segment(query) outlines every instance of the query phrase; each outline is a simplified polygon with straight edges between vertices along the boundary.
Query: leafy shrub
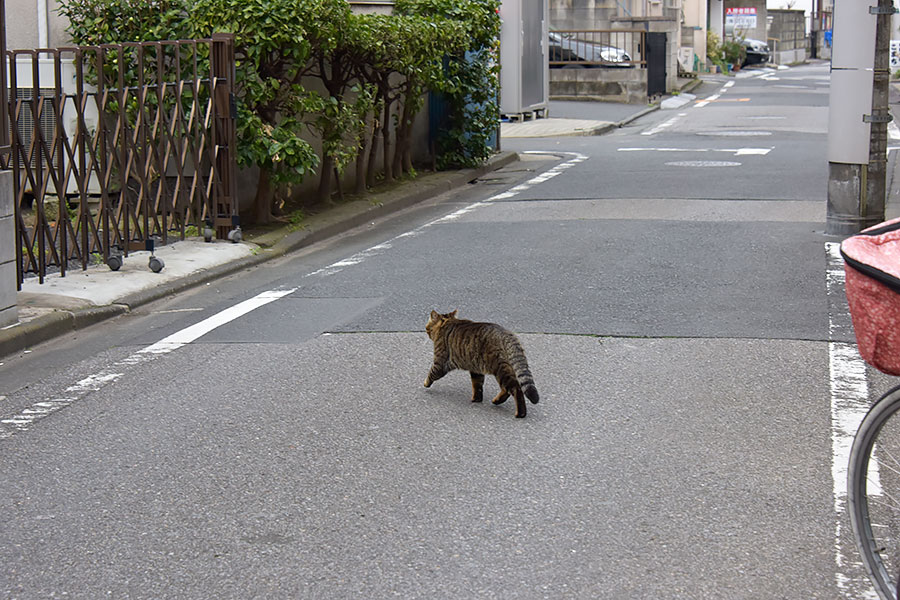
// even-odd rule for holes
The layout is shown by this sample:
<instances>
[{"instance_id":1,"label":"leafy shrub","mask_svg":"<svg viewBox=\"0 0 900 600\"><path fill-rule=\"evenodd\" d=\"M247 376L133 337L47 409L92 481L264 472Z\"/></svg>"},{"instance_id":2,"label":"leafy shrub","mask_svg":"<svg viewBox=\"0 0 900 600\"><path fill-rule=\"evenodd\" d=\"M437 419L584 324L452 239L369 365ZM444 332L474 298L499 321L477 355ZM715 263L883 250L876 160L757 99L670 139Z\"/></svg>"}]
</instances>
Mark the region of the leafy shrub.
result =
<instances>
[{"instance_id":1,"label":"leafy shrub","mask_svg":"<svg viewBox=\"0 0 900 600\"><path fill-rule=\"evenodd\" d=\"M375 156L374 139L382 138L385 177L412 171L410 138L413 118L422 107L425 91L440 91L450 103L450 115L437 143L440 166L472 166L490 156L489 140L498 126L499 48L499 0L396 0L396 16L352 15L347 0L60 0L59 12L69 19L69 34L78 45L207 37L218 31L229 31L235 35L238 162L261 169L254 207L257 221L268 221L279 189L301 181L320 166L320 199L330 198L331 181L356 157L358 181L371 182ZM322 158L318 157L304 136L312 129L322 141ZM309 78L319 78L325 91L311 91L302 83Z\"/></svg>"}]
</instances>

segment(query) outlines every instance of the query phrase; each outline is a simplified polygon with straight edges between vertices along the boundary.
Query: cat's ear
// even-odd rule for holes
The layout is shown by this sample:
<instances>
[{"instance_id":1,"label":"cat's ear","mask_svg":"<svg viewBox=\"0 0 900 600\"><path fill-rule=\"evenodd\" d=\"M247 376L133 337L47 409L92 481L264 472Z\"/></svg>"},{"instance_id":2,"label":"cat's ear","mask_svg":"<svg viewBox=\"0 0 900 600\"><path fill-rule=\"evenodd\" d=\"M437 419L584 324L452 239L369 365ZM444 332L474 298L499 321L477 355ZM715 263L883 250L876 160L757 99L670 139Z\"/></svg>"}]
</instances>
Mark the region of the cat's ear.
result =
<instances>
[{"instance_id":1,"label":"cat's ear","mask_svg":"<svg viewBox=\"0 0 900 600\"><path fill-rule=\"evenodd\" d=\"M441 317L441 315L434 310L432 310L431 313L431 319L433 319L435 320Z\"/></svg>"},{"instance_id":2,"label":"cat's ear","mask_svg":"<svg viewBox=\"0 0 900 600\"><path fill-rule=\"evenodd\" d=\"M456 318L456 317L458 310L459 309L457 309L453 311L449 313L448 313L447 317L450 318Z\"/></svg>"}]
</instances>

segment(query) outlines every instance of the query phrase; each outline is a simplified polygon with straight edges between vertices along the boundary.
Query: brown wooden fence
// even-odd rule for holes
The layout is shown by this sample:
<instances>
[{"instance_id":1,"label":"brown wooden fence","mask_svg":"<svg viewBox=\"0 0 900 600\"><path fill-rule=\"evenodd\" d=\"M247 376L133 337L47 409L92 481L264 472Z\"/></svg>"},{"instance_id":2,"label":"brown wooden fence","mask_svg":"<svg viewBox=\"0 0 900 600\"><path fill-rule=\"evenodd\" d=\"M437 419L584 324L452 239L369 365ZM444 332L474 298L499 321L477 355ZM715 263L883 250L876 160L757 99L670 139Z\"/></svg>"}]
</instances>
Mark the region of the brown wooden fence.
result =
<instances>
[{"instance_id":1,"label":"brown wooden fence","mask_svg":"<svg viewBox=\"0 0 900 600\"><path fill-rule=\"evenodd\" d=\"M93 262L107 261L111 254L146 248L200 233L208 226L222 239L239 226L235 187L234 41L230 34L217 34L210 39L132 43L65 48L7 51L11 152L2 159L6 168L14 169L19 287L27 274L37 274L42 284L47 272L58 271L62 276L74 264L84 269Z\"/></svg>"}]
</instances>

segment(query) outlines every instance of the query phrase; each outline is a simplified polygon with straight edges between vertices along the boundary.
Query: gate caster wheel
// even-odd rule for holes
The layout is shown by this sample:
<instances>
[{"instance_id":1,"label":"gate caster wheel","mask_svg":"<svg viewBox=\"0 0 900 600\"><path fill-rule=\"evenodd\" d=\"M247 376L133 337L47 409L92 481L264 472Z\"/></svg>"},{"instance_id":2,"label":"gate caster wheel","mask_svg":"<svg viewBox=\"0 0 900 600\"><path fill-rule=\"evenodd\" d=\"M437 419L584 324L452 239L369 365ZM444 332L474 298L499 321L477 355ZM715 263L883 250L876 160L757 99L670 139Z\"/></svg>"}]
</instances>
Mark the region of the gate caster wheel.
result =
<instances>
[{"instance_id":1,"label":"gate caster wheel","mask_svg":"<svg viewBox=\"0 0 900 600\"><path fill-rule=\"evenodd\" d=\"M234 230L230 231L227 235L228 239L234 243L238 243L242 241L242 232L240 226L237 226Z\"/></svg>"},{"instance_id":2,"label":"gate caster wheel","mask_svg":"<svg viewBox=\"0 0 900 600\"><path fill-rule=\"evenodd\" d=\"M203 233L204 241L208 243L212 242L215 235L215 231L212 227L212 223L211 220L207 219L204 226Z\"/></svg>"},{"instance_id":3,"label":"gate caster wheel","mask_svg":"<svg viewBox=\"0 0 900 600\"><path fill-rule=\"evenodd\" d=\"M151 256L149 260L149 269L155 273L159 273L163 269L165 265L163 260L155 256Z\"/></svg>"},{"instance_id":4,"label":"gate caster wheel","mask_svg":"<svg viewBox=\"0 0 900 600\"><path fill-rule=\"evenodd\" d=\"M106 263L112 271L118 271L121 267L123 263L123 259L121 255L110 255L107 260Z\"/></svg>"}]
</instances>

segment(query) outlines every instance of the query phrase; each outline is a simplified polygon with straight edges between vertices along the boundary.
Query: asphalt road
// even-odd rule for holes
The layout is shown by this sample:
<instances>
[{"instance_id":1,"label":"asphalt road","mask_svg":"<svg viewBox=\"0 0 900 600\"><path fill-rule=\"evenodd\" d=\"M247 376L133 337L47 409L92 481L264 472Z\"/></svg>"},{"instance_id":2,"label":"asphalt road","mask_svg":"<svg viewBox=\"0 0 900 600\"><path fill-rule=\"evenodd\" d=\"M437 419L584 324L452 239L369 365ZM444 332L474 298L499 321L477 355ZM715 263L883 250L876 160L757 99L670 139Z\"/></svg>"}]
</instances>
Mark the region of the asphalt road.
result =
<instances>
[{"instance_id":1,"label":"asphalt road","mask_svg":"<svg viewBox=\"0 0 900 600\"><path fill-rule=\"evenodd\" d=\"M0 414L13 414L44 403L65 402L65 407L0 443L0 597L149 598L860 598L868 588L847 535L839 480L841 463L835 351L852 340L824 237L828 68L825 63L704 82L694 103L649 115L609 136L505 141L503 149L523 152L523 160L460 192L44 347L0 367L5 393ZM424 325L431 308L500 323L520 332L542 400L523 420L513 418L513 405L470 404L467 373L452 373L427 390L421 386L432 360ZM192 340L185 329L260 294L259 307ZM865 393L875 394L891 382L870 373Z\"/></svg>"}]
</instances>

